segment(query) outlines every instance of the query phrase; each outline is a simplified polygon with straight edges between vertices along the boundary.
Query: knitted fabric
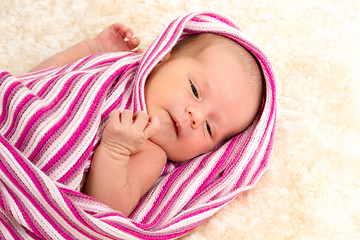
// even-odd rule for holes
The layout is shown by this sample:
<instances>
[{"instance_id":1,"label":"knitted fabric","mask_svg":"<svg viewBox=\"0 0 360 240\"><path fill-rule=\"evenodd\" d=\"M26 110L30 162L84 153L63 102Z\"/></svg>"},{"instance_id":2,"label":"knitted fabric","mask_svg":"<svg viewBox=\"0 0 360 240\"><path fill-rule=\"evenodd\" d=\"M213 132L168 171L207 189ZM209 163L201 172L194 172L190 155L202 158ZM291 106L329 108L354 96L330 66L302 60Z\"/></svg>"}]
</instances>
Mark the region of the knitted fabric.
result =
<instances>
[{"instance_id":1,"label":"knitted fabric","mask_svg":"<svg viewBox=\"0 0 360 240\"><path fill-rule=\"evenodd\" d=\"M166 239L179 237L197 226L242 192L254 187L266 169L273 144L276 114L275 83L270 64L263 52L232 22L223 16L210 12L195 12L174 20L143 54L135 53L112 53L92 55L63 67L49 69L20 76L14 76L3 70L0 74L0 238L9 239ZM106 125L109 113L114 109L146 110L144 88L147 77L156 64L166 55L179 40L191 34L209 32L223 35L239 43L255 56L262 69L266 91L263 101L261 113L249 128L219 146L213 151L181 164L168 161L158 181L141 200L131 216L127 218L96 200L79 192L82 176L90 167L92 155L101 137L102 131Z\"/></svg>"}]
</instances>

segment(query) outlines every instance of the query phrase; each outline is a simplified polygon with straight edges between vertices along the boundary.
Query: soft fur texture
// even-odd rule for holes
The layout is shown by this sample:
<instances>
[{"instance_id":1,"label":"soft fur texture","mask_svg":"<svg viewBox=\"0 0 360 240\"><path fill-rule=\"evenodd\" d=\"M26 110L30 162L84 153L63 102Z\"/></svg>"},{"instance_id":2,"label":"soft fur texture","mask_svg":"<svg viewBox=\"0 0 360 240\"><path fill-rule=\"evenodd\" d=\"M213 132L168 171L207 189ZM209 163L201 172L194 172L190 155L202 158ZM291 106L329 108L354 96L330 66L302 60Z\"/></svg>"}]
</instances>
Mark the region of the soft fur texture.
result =
<instances>
[{"instance_id":1,"label":"soft fur texture","mask_svg":"<svg viewBox=\"0 0 360 240\"><path fill-rule=\"evenodd\" d=\"M278 100L278 117L275 147L269 168L256 188L238 197L209 220L182 238L188 240L219 239L360 239L360 94L360 66L360 2L355 0L338 1L334 0L298 0L294 1L278 0L255 1L251 0L152 0L148 1L112 0L40 0L2 0L0 4L0 68L21 75L46 58L89 36L94 36L105 27L117 21L133 27L135 34L142 40L141 47L145 49L169 22L180 15L197 10L213 10L231 18L261 46L271 60L277 78Z\"/></svg>"}]
</instances>

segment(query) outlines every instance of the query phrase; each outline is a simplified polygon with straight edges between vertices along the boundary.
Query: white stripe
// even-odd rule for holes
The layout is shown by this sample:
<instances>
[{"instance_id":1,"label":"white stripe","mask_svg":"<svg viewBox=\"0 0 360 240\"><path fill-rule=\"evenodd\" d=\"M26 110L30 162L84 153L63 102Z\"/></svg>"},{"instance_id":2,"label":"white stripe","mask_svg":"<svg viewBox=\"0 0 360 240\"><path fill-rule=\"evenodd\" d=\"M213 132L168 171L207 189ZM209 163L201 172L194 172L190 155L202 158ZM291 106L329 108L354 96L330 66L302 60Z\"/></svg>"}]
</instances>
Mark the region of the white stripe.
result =
<instances>
[{"instance_id":1,"label":"white stripe","mask_svg":"<svg viewBox=\"0 0 360 240\"><path fill-rule=\"evenodd\" d=\"M72 121L68 124L66 128L62 133L62 135L58 137L56 141L53 142L51 146L43 155L48 157L46 158L42 158L42 161L38 163L39 168L44 167L47 162L47 160L52 158L71 137L74 133L85 120L83 119L86 117L87 111L93 104L95 98L98 94L99 90L103 86L103 82L107 80L118 68L112 67L103 73L95 82L95 83L89 91L86 98L82 103L76 113L73 117ZM97 130L98 122L95 122L87 133L88 138L83 138L82 145L69 156L68 161L64 163L62 167L58 168L55 179L57 179L64 175L80 157L92 140L92 136L96 134ZM57 115L58 118L50 119L46 122L43 123L50 125L51 122L58 122L68 111L68 106L72 104L75 98L79 95L80 89L83 85L79 85L79 88L74 90L74 94L68 97L66 102L64 101L68 105L62 105L62 108L58 110ZM92 75L86 75L82 77L86 79L90 77ZM70 162L72 158L74 162ZM100 108L104 109L103 107Z\"/></svg>"},{"instance_id":2,"label":"white stripe","mask_svg":"<svg viewBox=\"0 0 360 240\"><path fill-rule=\"evenodd\" d=\"M13 135L10 140L12 142L16 142L24 131L24 130L27 125L29 121L33 116L35 114L42 108L49 105L58 95L60 91L63 87L65 83L62 81L58 81L56 87L53 87L49 93L46 97L40 100L35 100L26 110L21 117L21 120L18 125ZM24 95L19 97L19 101L18 102L13 104L14 109L19 106L20 100L21 100L30 93L28 89L26 88L21 88L23 89L19 90L20 93L24 92ZM42 87L41 85L39 88Z\"/></svg>"},{"instance_id":3,"label":"white stripe","mask_svg":"<svg viewBox=\"0 0 360 240\"><path fill-rule=\"evenodd\" d=\"M12 231L17 233L19 235L24 239L26 239L30 236L25 232L25 229L11 216L6 212L5 213L1 207L0 210L0 218L4 220L6 222L8 220ZM5 238L3 239L13 239L13 237L9 231L4 227L0 227L0 230L2 234L3 234ZM1 187L0 189L2 189Z\"/></svg>"},{"instance_id":4,"label":"white stripe","mask_svg":"<svg viewBox=\"0 0 360 240\"><path fill-rule=\"evenodd\" d=\"M253 187L265 170L261 169L254 183L250 187L249 183L262 161L268 145L271 140L271 132L275 122L274 116L269 115L271 108L272 94L269 90L270 86L266 85L268 90L265 109L247 145L244 154L238 159L234 159L252 131L251 127L238 138L228 158L222 166L214 172L214 168L228 146L229 142L224 145L207 160L205 165L199 172L201 157L186 163L184 172L173 179L172 188L166 192L162 189L169 180L169 175L160 180L147 196L134 214L134 221L142 221L152 208L155 201L160 200L153 215L149 218L148 222L152 222L164 210L164 214L153 227L150 231L148 236L159 236L180 231L184 231L200 221L209 217L223 206L222 204L244 191ZM82 60L68 66L67 70L61 74L63 82L78 73L86 73L78 81L71 90L76 91L70 94L57 111L37 126L37 130L27 146L25 153L30 155L45 133L61 119L65 116L68 108L77 96L79 91L88 78L96 74L101 73L79 108L65 130L52 144L41 157L40 167L44 166L64 145L84 120L85 113L93 103L94 98L104 82L124 65L129 64L142 58L134 83L136 89L126 87L136 69L130 68L122 74L123 78L100 107L106 111L118 98L122 92L124 98L119 108L123 108L135 89L135 101L130 101L131 106L138 108L141 104L145 104L144 89L146 77L152 69L163 57L175 42L169 42L174 36L175 28L185 28L186 32L196 31L201 32L206 31L230 35L242 42L249 42L243 33L224 24L216 18L195 14L185 16L183 26L178 25L183 18L178 18L166 34L162 42L155 42L145 55L135 54L125 58L120 58L124 53L114 53L94 56L83 63L81 67L77 66ZM54 198L59 209L78 228L98 238L105 238L95 232L96 226L111 236L133 239L137 238L119 230L104 221L85 213L89 210L100 214L113 213L111 209L95 201L90 198L69 194L68 198L87 223L95 228L89 229L76 219L75 215L67 205L58 188L62 187L70 189L75 188L81 178L80 171L69 177L71 181L66 187L59 183L54 184L50 178L37 169L47 190L50 197ZM57 225L72 232L75 238L81 239L85 238L65 221L46 201L22 167L10 162L14 175L18 175L22 182L26 182L29 193L33 194L36 201L41 201L41 205L50 215ZM94 135L97 141L101 138L97 134L107 123L96 121L86 133L80 144L68 157L64 162L57 162L54 172L49 176L53 179L58 179L66 174L89 145ZM57 84L43 100L36 107L32 106L26 111L12 140L17 139L23 131L30 118L35 114L38 109L50 103L59 93L65 83L55 83ZM59 237L56 232L22 194L11 181L3 177L6 186L14 190L26 207L36 218L36 224L40 231L45 229L54 238ZM25 82L31 82L34 78L39 78L32 86L30 92L37 93L61 68L18 78ZM129 219L117 216L109 216L103 219L128 228L142 234L148 234L145 230L136 227ZM210 174L222 174L224 170L231 171L231 174L211 181L213 188L206 188L199 197L194 194ZM11 211L19 222L26 223L24 218L6 190L4 194L8 200L5 204L11 206ZM254 158L254 164L249 171L244 184L235 190L234 187L251 158ZM194 16L200 19L209 21L207 24L189 20ZM24 90L20 90L15 94L22 99L26 95ZM199 212L204 208L213 206L220 203L219 206L204 212ZM9 116L4 129L8 129L13 116ZM111 61L100 67L96 65L103 61ZM265 128L270 123L267 135L263 136ZM182 219L188 212L194 214L185 219ZM165 199L158 199L162 193L166 193ZM18 106L20 100L12 99ZM229 169L229 163L237 162ZM185 204L189 207L185 212L183 208ZM181 220L168 226L169 222ZM265 137L264 142L260 143L261 137ZM182 192L175 196L178 189ZM170 202L170 208L164 208ZM159 48L153 49L157 43ZM153 56L148 54L154 51ZM190 203L193 197L197 198ZM167 44L169 49L164 49ZM196 173L191 179L190 176Z\"/></svg>"},{"instance_id":5,"label":"white stripe","mask_svg":"<svg viewBox=\"0 0 360 240\"><path fill-rule=\"evenodd\" d=\"M29 228L29 227L21 212L16 203L12 197L8 192L8 191L2 191L3 196L4 194L5 199L3 199L3 204L9 208L12 214L18 222L20 224L27 228ZM4 187L3 181L0 181L0 189L4 189L5 190L5 185ZM1 179L3 179L2 173L0 173ZM0 153L2 152L0 148Z\"/></svg>"},{"instance_id":6,"label":"white stripe","mask_svg":"<svg viewBox=\"0 0 360 240\"><path fill-rule=\"evenodd\" d=\"M10 128L13 121L17 116L15 113L17 109L18 106L21 102L29 93L30 92L26 89L22 88L21 89L16 91L14 95L10 100L8 112L8 117L7 117L3 127L2 128L2 133L6 133ZM5 98L3 97L5 96L1 96L1 99ZM11 142L15 141L11 139L10 139ZM2 108L2 103L1 106Z\"/></svg>"},{"instance_id":7,"label":"white stripe","mask_svg":"<svg viewBox=\"0 0 360 240\"><path fill-rule=\"evenodd\" d=\"M1 179L12 191L25 206L29 212L37 221L37 225L38 225L37 229L41 228L41 229L49 234L55 236L59 234L54 230L52 228L49 222L45 219L22 193L13 183L10 179L8 179L6 175L0 172ZM36 198L35 201L39 202L38 199L42 199L39 193L37 188L31 183L33 183L28 176L18 164L15 164L16 160L13 160L12 154L2 147L0 150L0 154L5 157L12 170L12 175L17 176L21 182L27 184L28 191L34 194ZM18 216L22 214L17 214L16 208L18 207L14 202L14 205L8 205L8 207L11 207L13 215L17 221L21 221L18 223L28 225L24 222L20 222L25 219ZM42 206L46 209L46 202L42 201L43 205Z\"/></svg>"}]
</instances>

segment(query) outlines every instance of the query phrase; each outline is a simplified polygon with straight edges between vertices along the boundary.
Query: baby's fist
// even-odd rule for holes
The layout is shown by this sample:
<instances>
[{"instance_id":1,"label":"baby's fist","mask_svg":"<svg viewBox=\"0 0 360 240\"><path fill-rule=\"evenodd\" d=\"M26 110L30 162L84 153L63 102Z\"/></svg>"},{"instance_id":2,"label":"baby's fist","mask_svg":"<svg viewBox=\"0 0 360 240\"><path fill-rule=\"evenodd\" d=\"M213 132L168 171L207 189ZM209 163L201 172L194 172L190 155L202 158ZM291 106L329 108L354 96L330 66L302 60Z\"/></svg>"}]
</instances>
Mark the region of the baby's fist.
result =
<instances>
[{"instance_id":1,"label":"baby's fist","mask_svg":"<svg viewBox=\"0 0 360 240\"><path fill-rule=\"evenodd\" d=\"M149 137L156 133L160 126L158 118L154 117L149 118L147 114L143 111L138 111L134 116L130 110L125 110L122 112L115 110L110 113L108 125L105 127L102 139L101 144L108 149L116 154L128 155L132 155L141 150L141 149Z\"/></svg>"}]
</instances>

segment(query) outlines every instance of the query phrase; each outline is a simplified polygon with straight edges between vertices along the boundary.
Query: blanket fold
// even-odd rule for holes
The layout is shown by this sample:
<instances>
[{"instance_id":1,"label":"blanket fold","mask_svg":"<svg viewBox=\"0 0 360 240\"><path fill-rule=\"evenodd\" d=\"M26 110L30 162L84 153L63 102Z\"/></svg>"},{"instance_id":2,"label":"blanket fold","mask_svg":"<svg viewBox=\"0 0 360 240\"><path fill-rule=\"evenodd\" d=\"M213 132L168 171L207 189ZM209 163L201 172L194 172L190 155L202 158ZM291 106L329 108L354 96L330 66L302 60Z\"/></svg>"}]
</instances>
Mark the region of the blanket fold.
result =
<instances>
[{"instance_id":1,"label":"blanket fold","mask_svg":"<svg viewBox=\"0 0 360 240\"><path fill-rule=\"evenodd\" d=\"M233 23L223 16L212 12L195 12L174 20L143 54L133 53L112 53L92 55L63 67L48 69L15 77L5 71L0 71L0 238L33 239L168 239L179 237L197 226L242 192L254 187L267 167L273 143L276 117L275 82L270 64L263 52ZM90 167L92 154L98 143L108 118L108 114L114 109L146 110L144 87L148 75L154 67L171 49L182 38L201 32L210 32L223 35L239 43L255 56L262 68L266 89L261 114L248 129L220 145L212 152L205 154L183 164L168 162L154 187L143 197L131 216L127 218L96 200L79 192L82 176Z\"/></svg>"}]
</instances>

